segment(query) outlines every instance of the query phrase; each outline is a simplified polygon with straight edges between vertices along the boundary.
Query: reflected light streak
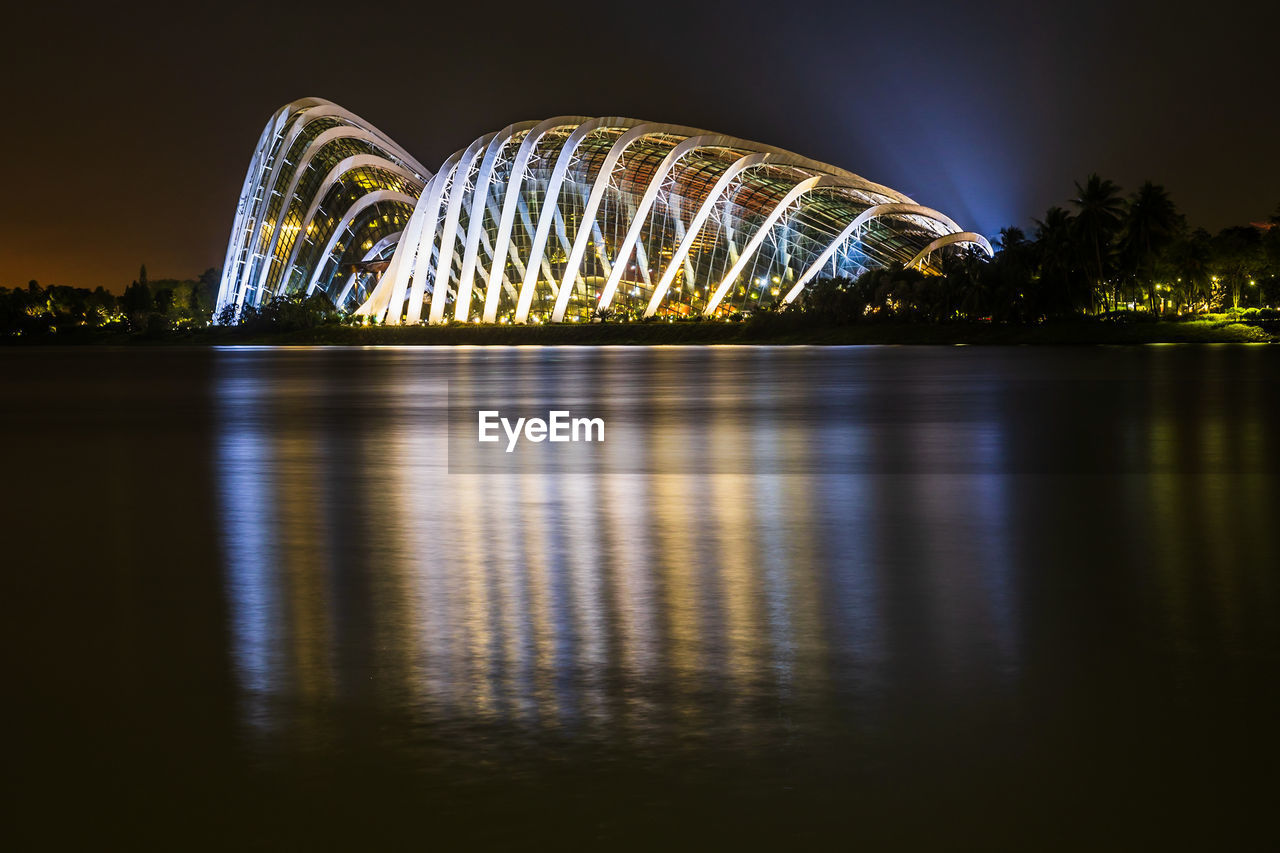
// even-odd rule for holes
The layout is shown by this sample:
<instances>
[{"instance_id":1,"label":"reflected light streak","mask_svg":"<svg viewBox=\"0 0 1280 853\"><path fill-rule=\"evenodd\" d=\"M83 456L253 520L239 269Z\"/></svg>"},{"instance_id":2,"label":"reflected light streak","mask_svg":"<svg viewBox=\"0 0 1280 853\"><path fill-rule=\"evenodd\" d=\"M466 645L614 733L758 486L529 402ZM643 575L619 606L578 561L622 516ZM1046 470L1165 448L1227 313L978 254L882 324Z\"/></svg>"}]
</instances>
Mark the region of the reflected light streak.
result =
<instances>
[{"instance_id":1,"label":"reflected light streak","mask_svg":"<svg viewBox=\"0 0 1280 853\"><path fill-rule=\"evenodd\" d=\"M869 701L884 689L879 673L909 640L886 629L891 600L903 592L897 543L873 539L870 520L903 498L898 478L861 470L885 445L906 440L866 417L877 405L848 384L834 415L795 373L819 371L811 387L832 387L825 355L767 354L746 365L730 352L673 349L643 354L531 350L350 353L316 366L308 353L221 353L219 460L235 660L250 722L269 722L301 701L319 709L360 701L368 681L415 725L454 721L589 738L622 732L642 744L666 729L731 725L746 740L853 689ZM995 474L943 483L918 477L911 510L937 540L918 543L930 557L941 632L909 642L937 657L981 665L982 625L992 625L1003 649L1012 635L1009 553L1001 538L1007 510L1006 483ZM631 469L452 474L445 460L445 376L454 406L469 406L518 386L526 397L607 411L611 431L606 454L638 453ZM1001 443L986 424L961 435L979 457ZM930 454L942 442L955 449L955 430L916 437ZM766 388L742 379L744 370L769 378Z\"/></svg>"}]
</instances>

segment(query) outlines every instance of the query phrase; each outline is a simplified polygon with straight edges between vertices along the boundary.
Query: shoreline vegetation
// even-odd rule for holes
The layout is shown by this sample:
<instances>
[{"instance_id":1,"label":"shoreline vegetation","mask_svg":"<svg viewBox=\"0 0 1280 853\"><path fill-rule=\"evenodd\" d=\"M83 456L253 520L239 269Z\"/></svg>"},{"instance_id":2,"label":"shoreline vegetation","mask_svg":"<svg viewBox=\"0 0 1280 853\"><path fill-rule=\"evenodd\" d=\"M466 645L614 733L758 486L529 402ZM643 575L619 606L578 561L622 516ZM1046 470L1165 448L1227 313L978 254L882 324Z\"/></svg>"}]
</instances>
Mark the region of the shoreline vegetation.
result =
<instances>
[{"instance_id":1,"label":"shoreline vegetation","mask_svg":"<svg viewBox=\"0 0 1280 853\"><path fill-rule=\"evenodd\" d=\"M26 288L0 289L0 342L12 345L75 344L122 345L336 345L340 346L772 344L848 345L867 344L1111 344L1280 342L1280 204L1267 221L1224 228L1216 234L1189 228L1164 188L1148 181L1126 199L1117 185L1094 174L1076 185L1070 208L1051 207L1030 236L1017 227L1002 228L990 261L973 249L946 254L930 273L896 264L871 269L855 278L815 278L791 305L780 302L786 283L777 278L746 294L748 309L711 317L639 317L625 308L599 311L584 322L529 325L456 323L444 325L382 325L338 311L319 288L313 295L280 295L256 305L226 306L214 319L222 273L211 268L193 280L148 281L145 267L123 293L29 283ZM452 293L446 300L446 316L452 315Z\"/></svg>"},{"instance_id":2,"label":"shoreline vegetation","mask_svg":"<svg viewBox=\"0 0 1280 853\"><path fill-rule=\"evenodd\" d=\"M331 323L305 328L265 331L239 327L210 326L151 335L109 330L74 329L40 339L9 338L10 345L169 346L560 346L765 345L1121 345L1207 343L1280 343L1280 319L1248 318L1237 312L1172 320L1119 316L1025 323L963 322L929 323L882 320L844 325L824 325L801 322L803 315L759 316L743 322L606 322L555 325L457 324L438 326L371 326Z\"/></svg>"}]
</instances>

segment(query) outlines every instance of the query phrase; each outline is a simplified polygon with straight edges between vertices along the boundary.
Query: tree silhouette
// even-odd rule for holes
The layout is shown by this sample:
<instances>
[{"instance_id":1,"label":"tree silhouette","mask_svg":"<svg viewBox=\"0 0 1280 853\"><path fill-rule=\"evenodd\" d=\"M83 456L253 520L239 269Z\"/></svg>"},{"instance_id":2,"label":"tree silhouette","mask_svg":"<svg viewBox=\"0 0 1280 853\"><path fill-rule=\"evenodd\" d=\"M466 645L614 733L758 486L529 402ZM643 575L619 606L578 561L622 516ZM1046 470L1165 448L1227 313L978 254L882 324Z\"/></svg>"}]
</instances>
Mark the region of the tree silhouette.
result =
<instances>
[{"instance_id":1,"label":"tree silhouette","mask_svg":"<svg viewBox=\"0 0 1280 853\"><path fill-rule=\"evenodd\" d=\"M1207 307L1211 298L1212 236L1201 227L1189 235L1178 238L1169 249L1168 254L1173 273L1176 280L1173 284L1178 301L1187 305L1193 310L1200 310Z\"/></svg>"},{"instance_id":2,"label":"tree silhouette","mask_svg":"<svg viewBox=\"0 0 1280 853\"><path fill-rule=\"evenodd\" d=\"M1088 280L1077 276L1079 252L1075 225L1071 214L1061 207L1053 206L1047 211L1043 220L1036 220L1036 233L1035 237L1042 291L1047 314L1063 313L1089 305ZM1079 287L1082 280L1085 286Z\"/></svg>"},{"instance_id":3,"label":"tree silhouette","mask_svg":"<svg viewBox=\"0 0 1280 853\"><path fill-rule=\"evenodd\" d=\"M1118 185L1093 173L1088 176L1083 187L1077 181L1075 185L1077 194L1071 203L1079 209L1074 221L1083 245L1088 247L1092 255L1095 275L1094 292L1104 292L1107 273L1106 261L1110 261L1110 249L1111 243L1121 224L1124 208ZM1111 308L1118 304L1118 292L1113 288ZM1091 291L1089 307L1094 308L1093 295Z\"/></svg>"},{"instance_id":4,"label":"tree silhouette","mask_svg":"<svg viewBox=\"0 0 1280 853\"><path fill-rule=\"evenodd\" d=\"M1121 252L1134 276L1144 287L1148 303L1154 311L1157 300L1155 291L1157 263L1161 255L1184 227L1182 218L1164 187L1147 180L1140 186L1127 207L1121 243Z\"/></svg>"},{"instance_id":5,"label":"tree silhouette","mask_svg":"<svg viewBox=\"0 0 1280 853\"><path fill-rule=\"evenodd\" d=\"M1213 265L1220 279L1220 283L1229 297L1233 308L1240 307L1242 293L1248 282L1261 273L1264 262L1262 232L1253 226L1233 226L1222 230L1212 240Z\"/></svg>"}]
</instances>

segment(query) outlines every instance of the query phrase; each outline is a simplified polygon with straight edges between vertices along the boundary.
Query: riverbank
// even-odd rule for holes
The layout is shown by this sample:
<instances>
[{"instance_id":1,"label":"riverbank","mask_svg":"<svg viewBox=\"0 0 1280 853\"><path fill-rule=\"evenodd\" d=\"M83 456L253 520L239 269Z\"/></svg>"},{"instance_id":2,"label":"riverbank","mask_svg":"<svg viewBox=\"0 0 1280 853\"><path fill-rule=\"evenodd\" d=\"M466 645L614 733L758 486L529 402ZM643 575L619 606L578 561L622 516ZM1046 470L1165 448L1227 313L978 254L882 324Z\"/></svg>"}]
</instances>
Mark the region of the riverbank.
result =
<instances>
[{"instance_id":1,"label":"riverbank","mask_svg":"<svg viewBox=\"0 0 1280 853\"><path fill-rule=\"evenodd\" d=\"M548 346L597 345L1129 345L1164 343L1255 343L1280 342L1280 321L1243 322L1230 318L1126 322L1086 319L1035 324L870 322L838 326L816 326L780 316L744 323L691 322L603 323L517 326L508 325L384 326L322 325L307 329L269 331L217 327L171 332L156 336L75 329L34 338L10 338L5 342L15 345L319 345L357 346L544 345Z\"/></svg>"}]
</instances>

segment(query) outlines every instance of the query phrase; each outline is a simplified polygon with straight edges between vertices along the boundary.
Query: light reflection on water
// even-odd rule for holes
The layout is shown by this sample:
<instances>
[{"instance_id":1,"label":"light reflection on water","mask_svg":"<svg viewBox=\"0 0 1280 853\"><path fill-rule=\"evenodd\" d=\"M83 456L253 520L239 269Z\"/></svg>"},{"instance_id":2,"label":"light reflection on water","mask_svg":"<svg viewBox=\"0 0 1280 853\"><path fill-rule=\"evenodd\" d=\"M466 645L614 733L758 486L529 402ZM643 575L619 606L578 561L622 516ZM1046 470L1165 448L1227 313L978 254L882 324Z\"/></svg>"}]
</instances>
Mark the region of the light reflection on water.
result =
<instances>
[{"instance_id":1,"label":"light reflection on water","mask_svg":"<svg viewBox=\"0 0 1280 853\"><path fill-rule=\"evenodd\" d=\"M87 833L113 826L124 847L144 833L165 849L214 823L211 847L397 847L422 832L424 807L472 847L572 838L565 848L680 838L796 841L870 834L874 849L948 849L959 839L991 839L990 849L1177 847L1267 849L1277 737L1280 653L1280 348L1278 347L1062 348L235 350L11 348L0 353L0 436L7 446L5 584L6 669L13 681L15 812L32 814L42 843L73 801L94 805ZM609 438L584 467L517 453L501 466L455 457L445 406L516 397L605 416ZM340 813L316 822L317 802Z\"/></svg>"},{"instance_id":2,"label":"light reflection on water","mask_svg":"<svg viewBox=\"0 0 1280 853\"><path fill-rule=\"evenodd\" d=\"M1018 674L1021 625L1008 536L1008 475L997 470L1002 428L998 410L967 412L961 430L939 420L884 424L838 417L867 396L861 361L801 352L704 350L631 351L473 351L348 354L221 353L216 383L220 497L236 671L245 695L245 719L266 731L350 702L387 706L423 725L465 721L609 739L662 739L712 728L751 746L754 730L801 724L808 715L853 701L861 716L850 724L873 726L893 661L925 656L939 669L943 689L1000 688ZM474 402L493 394L606 414L609 432L605 448L617 470L546 472L517 456L508 473L450 473L445 446L449 396ZM868 440L898 442L978 464L979 473L857 470L876 450ZM905 637L889 622L903 594L919 609L920 626ZM834 383L845 395L833 417L819 417Z\"/></svg>"},{"instance_id":3,"label":"light reflection on water","mask_svg":"<svg viewBox=\"0 0 1280 853\"><path fill-rule=\"evenodd\" d=\"M1206 702L1227 715L1260 686L1246 676L1209 691L1222 672L1249 672L1278 647L1264 602L1276 602L1276 450L1258 436L1279 414L1267 372L1238 379L1246 352L1223 364L1213 354L1181 371L1167 353L839 350L518 350L220 353L216 366L217 462L228 603L242 728L261 751L364 749L371 744L472 781L524 771L539 779L569 745L633 773L702 773L730 799L805 786L810 797L873 796L886 772L914 790L935 783L958 791L989 773L1027 775L1067 791L1106 755L1143 751L1150 778L1117 769L1116 786L1162 790L1167 738L1207 719ZM461 458L448 405L470 412L494 399L605 416L608 440L584 470L520 454L478 467ZM744 776L722 768L755 761Z\"/></svg>"}]
</instances>

